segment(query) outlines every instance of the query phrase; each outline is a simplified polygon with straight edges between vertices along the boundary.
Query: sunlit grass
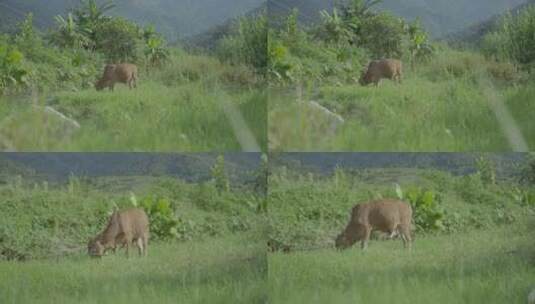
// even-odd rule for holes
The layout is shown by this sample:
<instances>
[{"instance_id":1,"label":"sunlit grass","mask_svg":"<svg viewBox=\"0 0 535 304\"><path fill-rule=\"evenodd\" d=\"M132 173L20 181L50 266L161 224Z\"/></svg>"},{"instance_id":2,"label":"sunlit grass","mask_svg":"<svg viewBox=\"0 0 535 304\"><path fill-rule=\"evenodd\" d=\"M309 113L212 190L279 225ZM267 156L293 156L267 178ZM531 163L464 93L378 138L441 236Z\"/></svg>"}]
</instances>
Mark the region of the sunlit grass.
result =
<instances>
[{"instance_id":1,"label":"sunlit grass","mask_svg":"<svg viewBox=\"0 0 535 304\"><path fill-rule=\"evenodd\" d=\"M263 243L253 238L241 236L207 240L199 242L178 243L174 244L154 243L150 245L148 258L140 258L133 254L128 260L122 252L93 261L83 253L74 257L55 260L40 260L25 262L0 262L0 297L3 303L245 303L262 303L266 297L266 283L267 267Z\"/></svg>"},{"instance_id":2,"label":"sunlit grass","mask_svg":"<svg viewBox=\"0 0 535 304\"><path fill-rule=\"evenodd\" d=\"M400 85L384 79L378 87L363 87L357 84L316 84L303 87L301 99L305 102L316 101L330 111L343 117L345 121L333 134L325 126L326 118L311 117L306 106L297 102L299 98L295 89L273 92L269 104L269 137L272 149L280 151L471 151L512 151L501 125L487 99L488 93L493 94L506 105L530 147L535 146L534 128L531 119L535 114L535 109L532 105L535 95L530 84L510 85L515 72L508 65L489 62L481 56L466 52L448 51L440 54L429 63L413 68L406 67L404 82ZM479 80L491 76L497 87L490 88Z\"/></svg>"},{"instance_id":3,"label":"sunlit grass","mask_svg":"<svg viewBox=\"0 0 535 304\"><path fill-rule=\"evenodd\" d=\"M402 249L401 241L379 241L371 242L369 249L364 252L357 248L342 252L338 252L333 249L269 255L269 276L270 292L272 303L412 303L524 303L528 293L535 282L535 271L533 265L533 256L534 246L527 226L520 224L515 226L443 236L417 236L411 252Z\"/></svg>"},{"instance_id":4,"label":"sunlit grass","mask_svg":"<svg viewBox=\"0 0 535 304\"><path fill-rule=\"evenodd\" d=\"M28 103L19 105L13 110L3 110L1 130L4 137L8 138L17 149L23 151L31 150L74 151L212 151L239 151L241 148L221 105L221 98L228 98L232 104L239 109L259 143L265 146L265 110L266 98L261 90L248 90L227 92L221 87L218 91L207 88L201 83L190 83L174 87L169 87L149 81L140 85L138 89L131 91L124 87L119 87L113 92L97 92L93 90L86 90L78 92L62 92L53 94L47 103L57 110L78 122L81 127L68 132L60 119L51 119ZM10 107L5 104L1 107Z\"/></svg>"}]
</instances>

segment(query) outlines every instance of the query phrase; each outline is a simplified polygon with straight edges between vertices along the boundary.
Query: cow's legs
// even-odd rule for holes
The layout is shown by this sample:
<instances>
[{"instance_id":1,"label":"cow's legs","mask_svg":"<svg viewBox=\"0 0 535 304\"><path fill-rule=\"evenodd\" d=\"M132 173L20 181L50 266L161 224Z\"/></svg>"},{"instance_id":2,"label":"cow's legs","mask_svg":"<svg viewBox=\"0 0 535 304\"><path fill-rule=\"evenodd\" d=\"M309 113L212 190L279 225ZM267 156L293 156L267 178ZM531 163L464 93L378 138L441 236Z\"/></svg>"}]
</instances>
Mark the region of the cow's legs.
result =
<instances>
[{"instance_id":1,"label":"cow's legs","mask_svg":"<svg viewBox=\"0 0 535 304\"><path fill-rule=\"evenodd\" d=\"M137 244L139 256L143 256L144 250L143 241L141 237L137 239Z\"/></svg>"},{"instance_id":2,"label":"cow's legs","mask_svg":"<svg viewBox=\"0 0 535 304\"><path fill-rule=\"evenodd\" d=\"M131 243L133 242L133 238L129 235L125 235L124 239L126 248L126 257L129 258L130 254L129 256L129 251Z\"/></svg>"},{"instance_id":3,"label":"cow's legs","mask_svg":"<svg viewBox=\"0 0 535 304\"><path fill-rule=\"evenodd\" d=\"M368 243L371 233L371 227L365 227L364 236L362 240L361 241L361 247L363 250L367 249L368 245Z\"/></svg>"},{"instance_id":4,"label":"cow's legs","mask_svg":"<svg viewBox=\"0 0 535 304\"><path fill-rule=\"evenodd\" d=\"M401 226L400 229L403 242L405 248L411 249L411 245L412 241L410 234L410 228L405 226Z\"/></svg>"},{"instance_id":5,"label":"cow's legs","mask_svg":"<svg viewBox=\"0 0 535 304\"><path fill-rule=\"evenodd\" d=\"M143 235L142 238L144 250L144 255L147 256L148 245L148 241L149 237L148 235Z\"/></svg>"},{"instance_id":6,"label":"cow's legs","mask_svg":"<svg viewBox=\"0 0 535 304\"><path fill-rule=\"evenodd\" d=\"M398 234L398 230L396 229L392 229L390 235L389 234L388 238L391 239L395 238Z\"/></svg>"}]
</instances>

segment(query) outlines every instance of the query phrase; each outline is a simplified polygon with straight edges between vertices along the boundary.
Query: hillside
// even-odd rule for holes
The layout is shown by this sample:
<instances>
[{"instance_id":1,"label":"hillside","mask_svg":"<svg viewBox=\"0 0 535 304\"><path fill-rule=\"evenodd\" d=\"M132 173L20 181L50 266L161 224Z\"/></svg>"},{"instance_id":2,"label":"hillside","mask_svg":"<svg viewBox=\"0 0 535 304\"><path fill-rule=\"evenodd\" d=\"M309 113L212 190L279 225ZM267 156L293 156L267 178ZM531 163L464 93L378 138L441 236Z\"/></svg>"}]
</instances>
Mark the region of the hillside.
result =
<instances>
[{"instance_id":1,"label":"hillside","mask_svg":"<svg viewBox=\"0 0 535 304\"><path fill-rule=\"evenodd\" d=\"M154 24L159 32L164 33L170 41L201 33L231 18L245 13L261 5L265 1L259 0L204 0L200 1L186 0L153 0L149 1L131 0L115 0L116 8L111 11L111 15L119 15L136 21L141 24ZM69 9L77 5L80 1L74 0L51 0L47 1L31 0L0 0L0 30L7 30L15 23L21 21L28 12L32 12L35 17L35 24L43 29L53 25L53 16L63 14ZM98 1L101 3L106 1Z\"/></svg>"},{"instance_id":2,"label":"hillside","mask_svg":"<svg viewBox=\"0 0 535 304\"><path fill-rule=\"evenodd\" d=\"M480 22L494 15L516 6L525 2L525 0L477 0L473 1L459 0L444 1L424 0L386 0L376 7L380 9L390 11L397 15L411 20L419 17L424 25L436 39L450 33L459 31L464 28L475 23ZM273 0L269 2L270 12L273 16L287 13L292 8L297 8L301 13L301 20L304 22L313 22L319 19L319 11L330 8L335 1L309 0Z\"/></svg>"},{"instance_id":3,"label":"hillside","mask_svg":"<svg viewBox=\"0 0 535 304\"><path fill-rule=\"evenodd\" d=\"M289 168L300 172L307 171L322 174L331 174L338 167L350 170L393 168L408 168L435 169L447 171L454 174L465 174L475 172L475 162L481 154L475 153L360 153L293 153L291 154L275 154L271 161L272 166L285 166ZM518 163L525 162L527 155L514 153L505 153L501 154L482 154L486 157L492 160L496 166L498 175L505 177L518 174Z\"/></svg>"},{"instance_id":4,"label":"hillside","mask_svg":"<svg viewBox=\"0 0 535 304\"><path fill-rule=\"evenodd\" d=\"M460 31L453 33L447 37L447 41L448 40L455 43L461 43L478 44L485 35L495 29L500 21L506 13L501 13L493 16L481 22L476 23ZM528 0L527 2L514 7L509 10L509 11L514 17L520 12L530 5L535 5L535 0Z\"/></svg>"},{"instance_id":5,"label":"hillside","mask_svg":"<svg viewBox=\"0 0 535 304\"><path fill-rule=\"evenodd\" d=\"M0 174L10 175L39 176L57 180L64 180L71 174L78 176L94 177L115 176L156 176L169 175L179 177L184 180L196 182L210 178L210 169L214 164L217 154L178 154L94 153L89 154L83 153L8 153L0 155ZM250 177L249 173L257 168L261 156L257 153L243 154L234 154L230 153L225 155L226 169L232 180L242 182Z\"/></svg>"}]
</instances>

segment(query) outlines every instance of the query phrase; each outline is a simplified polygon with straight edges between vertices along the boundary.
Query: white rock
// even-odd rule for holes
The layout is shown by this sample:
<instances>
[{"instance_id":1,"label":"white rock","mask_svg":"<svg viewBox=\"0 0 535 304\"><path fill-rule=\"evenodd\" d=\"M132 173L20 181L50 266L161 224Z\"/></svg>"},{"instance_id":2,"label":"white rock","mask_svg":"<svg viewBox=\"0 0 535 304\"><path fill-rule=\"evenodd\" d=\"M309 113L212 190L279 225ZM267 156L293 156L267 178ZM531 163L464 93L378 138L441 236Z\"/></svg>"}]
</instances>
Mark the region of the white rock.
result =
<instances>
[{"instance_id":1,"label":"white rock","mask_svg":"<svg viewBox=\"0 0 535 304\"><path fill-rule=\"evenodd\" d=\"M330 111L330 110L324 107L317 102L315 101L311 101L307 103L308 108L319 115L319 116L323 116L324 120L328 121L329 127L329 132L334 133L336 132L339 127L345 123L345 120L339 115Z\"/></svg>"}]
</instances>

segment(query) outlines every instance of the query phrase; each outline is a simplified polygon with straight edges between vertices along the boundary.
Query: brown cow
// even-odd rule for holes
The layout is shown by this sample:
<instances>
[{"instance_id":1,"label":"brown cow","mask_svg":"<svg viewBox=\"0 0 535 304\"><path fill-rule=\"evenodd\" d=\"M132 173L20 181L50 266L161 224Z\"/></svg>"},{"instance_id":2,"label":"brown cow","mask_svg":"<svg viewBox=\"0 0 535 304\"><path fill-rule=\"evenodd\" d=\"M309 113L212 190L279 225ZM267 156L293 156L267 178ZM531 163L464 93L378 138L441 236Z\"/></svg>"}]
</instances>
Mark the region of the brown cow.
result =
<instances>
[{"instance_id":1,"label":"brown cow","mask_svg":"<svg viewBox=\"0 0 535 304\"><path fill-rule=\"evenodd\" d=\"M126 248L126 255L129 256L129 248L131 244L135 242L139 250L139 255L146 255L149 237L149 222L148 217L142 209L136 208L132 208L114 212L111 216L105 229L88 243L88 252L91 257L102 257L108 249L115 251L119 244Z\"/></svg>"},{"instance_id":2,"label":"brown cow","mask_svg":"<svg viewBox=\"0 0 535 304\"><path fill-rule=\"evenodd\" d=\"M367 68L362 74L360 78L359 83L364 86L365 86L373 82L377 87L381 79L386 78L401 83L402 73L402 63L400 60L392 59L384 59L380 60L371 61Z\"/></svg>"},{"instance_id":3,"label":"brown cow","mask_svg":"<svg viewBox=\"0 0 535 304\"><path fill-rule=\"evenodd\" d=\"M125 63L120 64L109 64L105 66L104 72L102 76L95 85L96 90L99 91L107 87L112 91L116 83L123 83L129 86L130 89L137 87L138 71L137 66L133 64Z\"/></svg>"},{"instance_id":4,"label":"brown cow","mask_svg":"<svg viewBox=\"0 0 535 304\"><path fill-rule=\"evenodd\" d=\"M410 230L412 218L412 209L410 205L400 200L386 199L359 204L353 207L350 220L346 228L337 237L335 243L336 248L341 249L345 249L351 246L360 240L362 249L366 249L372 230L377 230L388 233L390 239L400 234L405 247L410 248L412 240L410 234Z\"/></svg>"}]
</instances>

